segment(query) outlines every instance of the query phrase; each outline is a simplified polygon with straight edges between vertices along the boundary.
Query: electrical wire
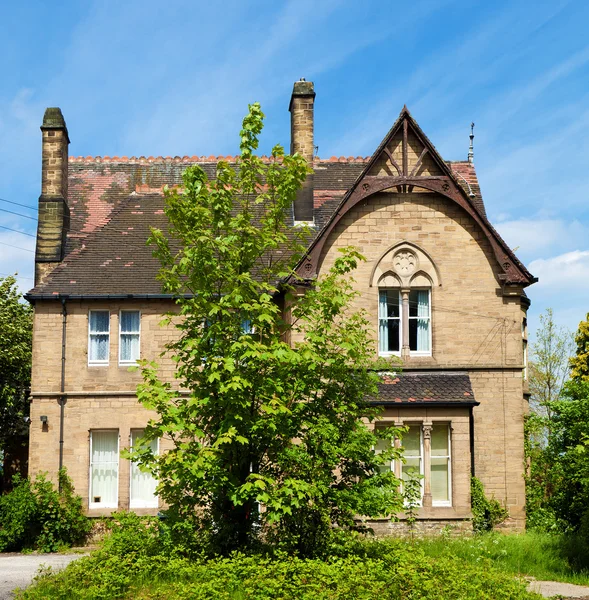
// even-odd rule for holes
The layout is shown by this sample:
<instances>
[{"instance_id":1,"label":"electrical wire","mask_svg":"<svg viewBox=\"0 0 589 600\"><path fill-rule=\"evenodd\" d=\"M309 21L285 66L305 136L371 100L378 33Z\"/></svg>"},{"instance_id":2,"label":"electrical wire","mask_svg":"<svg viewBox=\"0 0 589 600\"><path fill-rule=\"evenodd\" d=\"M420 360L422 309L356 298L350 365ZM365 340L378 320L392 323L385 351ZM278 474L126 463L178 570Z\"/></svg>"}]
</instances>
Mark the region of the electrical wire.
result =
<instances>
[{"instance_id":1,"label":"electrical wire","mask_svg":"<svg viewBox=\"0 0 589 600\"><path fill-rule=\"evenodd\" d=\"M31 234L21 231L8 227L1 225L0 224L0 228L8 230L14 232L24 235L34 238L36 237L35 235Z\"/></svg>"},{"instance_id":2,"label":"electrical wire","mask_svg":"<svg viewBox=\"0 0 589 600\"><path fill-rule=\"evenodd\" d=\"M12 273L13 274L5 273L0 273L0 276L5 277L12 277L21 279L25 279L29 280L34 281L34 279L30 277L27 277Z\"/></svg>"},{"instance_id":3,"label":"electrical wire","mask_svg":"<svg viewBox=\"0 0 589 600\"><path fill-rule=\"evenodd\" d=\"M32 206L19 203L12 201L7 200L3 198L0 198L0 201L16 205L22 207L27 208L31 210L38 210L38 208Z\"/></svg>"},{"instance_id":4,"label":"electrical wire","mask_svg":"<svg viewBox=\"0 0 589 600\"><path fill-rule=\"evenodd\" d=\"M0 244L17 249L34 253L34 250L24 248L12 245L4 242L0 242Z\"/></svg>"},{"instance_id":5,"label":"electrical wire","mask_svg":"<svg viewBox=\"0 0 589 600\"><path fill-rule=\"evenodd\" d=\"M21 217L30 219L36 221L38 221L39 220L35 217L33 217L19 213L14 212L9 210L0 208L0 211L8 213Z\"/></svg>"}]
</instances>

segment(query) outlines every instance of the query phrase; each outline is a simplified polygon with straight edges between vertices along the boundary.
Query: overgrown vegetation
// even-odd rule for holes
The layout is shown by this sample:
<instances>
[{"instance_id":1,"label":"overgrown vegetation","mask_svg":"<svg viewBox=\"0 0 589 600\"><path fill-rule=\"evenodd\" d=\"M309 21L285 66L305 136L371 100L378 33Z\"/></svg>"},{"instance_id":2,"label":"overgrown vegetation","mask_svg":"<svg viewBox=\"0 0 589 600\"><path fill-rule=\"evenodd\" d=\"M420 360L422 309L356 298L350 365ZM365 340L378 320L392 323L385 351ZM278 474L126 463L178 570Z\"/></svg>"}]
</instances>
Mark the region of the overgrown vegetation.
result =
<instances>
[{"instance_id":1,"label":"overgrown vegetation","mask_svg":"<svg viewBox=\"0 0 589 600\"><path fill-rule=\"evenodd\" d=\"M169 504L170 521L190 528L200 546L213 555L255 548L261 534L279 547L302 556L324 555L335 527L355 528L355 516L391 516L403 507L395 474L378 469L384 462L400 457L393 445L379 456L373 450L378 437L391 439L397 431L391 428L374 431L364 424L374 420L379 411L366 400L376 395L378 378L372 368L373 342L364 312L350 309L355 293L349 276L362 258L354 249L345 249L328 272L308 287L296 277L295 269L307 231L286 224L296 194L309 170L302 156L287 156L279 145L274 148L269 163L255 156L263 118L259 104L252 104L240 131L241 153L235 168L220 160L213 182L197 164L184 171L182 191L167 192L165 211L171 226L168 234L153 229L150 240L162 265L160 276L164 292L177 297L179 339L166 347L176 362L177 386L190 392L181 397L170 384L160 381L155 364L142 363L143 384L137 390L141 404L159 414L145 429L146 439L165 438L172 441L172 450L158 456L145 444L135 449L131 458L153 473L159 483L158 495ZM294 294L293 283L303 286Z\"/></svg>"},{"instance_id":2,"label":"overgrown vegetation","mask_svg":"<svg viewBox=\"0 0 589 600\"><path fill-rule=\"evenodd\" d=\"M494 527L508 518L509 514L507 510L498 500L493 497L489 498L485 495L484 486L478 478L472 476L471 481L471 507L473 518L472 523L474 532L477 533L492 531Z\"/></svg>"},{"instance_id":3,"label":"overgrown vegetation","mask_svg":"<svg viewBox=\"0 0 589 600\"><path fill-rule=\"evenodd\" d=\"M64 469L59 473L60 491L56 490L53 484L40 474L34 481L15 475L12 491L0 497L0 552L10 551L33 550L44 552L54 552L76 544L83 543L91 528L90 520L84 515L81 498L75 494L71 481Z\"/></svg>"},{"instance_id":4,"label":"overgrown vegetation","mask_svg":"<svg viewBox=\"0 0 589 600\"><path fill-rule=\"evenodd\" d=\"M22 295L18 292L15 276L0 277L0 462L0 493L10 487L13 474L18 473L24 476L27 471L28 427L26 422L29 412L28 391L30 384L30 379L32 352L32 306L22 302Z\"/></svg>"},{"instance_id":5,"label":"overgrown vegetation","mask_svg":"<svg viewBox=\"0 0 589 600\"><path fill-rule=\"evenodd\" d=\"M338 542L330 548L330 557L323 560L297 558L278 551L246 555L234 553L227 557L208 560L195 554L187 556L168 544L167 526L154 519L141 519L133 515L119 515L112 535L100 550L71 564L63 572L41 578L34 587L28 589L21 597L28 600L73 599L195 599L286 599L338 600L383 598L388 599L429 598L439 600L462 598L493 599L530 599L539 597L525 591L525 583L501 572L495 567L491 558L479 554L476 560L432 553L427 545L412 545L400 540L369 541L356 535L343 533Z\"/></svg>"},{"instance_id":6,"label":"overgrown vegetation","mask_svg":"<svg viewBox=\"0 0 589 600\"><path fill-rule=\"evenodd\" d=\"M526 430L525 455L528 462L526 476L526 499L527 527L534 530L589 534L589 379L586 374L589 370L588 358L589 354L589 322L582 321L575 339L577 354L569 360L572 368L570 380L565 381L568 374L569 359L566 349L571 347L571 340L565 331L556 328L552 320L552 315L549 311L547 316L541 320L542 326L538 333L538 342L533 348L532 358L540 361L542 369L532 368L530 387L536 400L533 405L534 411L526 420ZM543 373L542 378L537 377L539 372Z\"/></svg>"}]
</instances>

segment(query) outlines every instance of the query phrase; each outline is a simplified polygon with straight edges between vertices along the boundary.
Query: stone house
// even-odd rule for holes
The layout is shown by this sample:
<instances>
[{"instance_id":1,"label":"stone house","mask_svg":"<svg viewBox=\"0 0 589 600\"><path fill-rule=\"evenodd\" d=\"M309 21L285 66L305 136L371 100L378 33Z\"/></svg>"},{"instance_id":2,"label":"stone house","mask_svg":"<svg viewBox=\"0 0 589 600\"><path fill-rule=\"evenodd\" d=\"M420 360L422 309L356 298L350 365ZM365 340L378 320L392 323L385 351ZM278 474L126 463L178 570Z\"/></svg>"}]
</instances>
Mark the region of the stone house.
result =
<instances>
[{"instance_id":1,"label":"stone house","mask_svg":"<svg viewBox=\"0 0 589 600\"><path fill-rule=\"evenodd\" d=\"M401 357L403 374L386 376L379 387L383 422L410 426L404 441L408 463L389 465L400 475L411 466L423 473L420 518L425 526L443 523L463 524L470 515L470 476L476 473L488 491L508 507L512 528L524 526L523 421L526 410L526 311L530 303L523 289L535 281L489 223L474 168L471 143L468 161L445 162L405 107L371 157L320 159L314 155L314 84L302 80L295 83L291 100L291 152L300 152L315 169L295 202L291 222L311 222L316 234L297 270L304 279L312 280L331 265L340 246L356 245L367 259L354 275L361 294L359 302L373 316L375 355ZM151 514L159 510L153 480L118 455L121 448L131 446L151 415L136 401L135 390L141 375L127 369L138 358L155 359L175 332L159 325L162 314L174 306L171 298L162 293L155 276L159 267L145 243L150 226L164 227L162 186L179 184L186 165L198 163L212 178L218 157L68 157L68 129L59 108L46 110L42 126L42 175L34 286L27 297L35 306L29 471L56 473L61 464L67 468L91 515L103 515L120 508ZM159 360L166 377L172 379L173 363ZM385 533L392 525L384 521L373 525Z\"/></svg>"}]
</instances>

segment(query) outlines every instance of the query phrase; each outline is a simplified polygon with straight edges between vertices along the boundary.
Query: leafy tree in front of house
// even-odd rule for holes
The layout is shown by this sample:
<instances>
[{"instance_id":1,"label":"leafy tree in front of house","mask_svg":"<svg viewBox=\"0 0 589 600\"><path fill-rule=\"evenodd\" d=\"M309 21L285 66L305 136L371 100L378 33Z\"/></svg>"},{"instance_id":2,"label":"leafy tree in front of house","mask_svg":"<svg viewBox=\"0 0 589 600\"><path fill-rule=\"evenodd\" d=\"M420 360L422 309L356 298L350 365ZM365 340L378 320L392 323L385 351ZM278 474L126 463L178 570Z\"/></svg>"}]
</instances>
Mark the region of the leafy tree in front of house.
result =
<instances>
[{"instance_id":1,"label":"leafy tree in front of house","mask_svg":"<svg viewBox=\"0 0 589 600\"><path fill-rule=\"evenodd\" d=\"M28 432L26 420L28 413L28 390L30 386L30 380L32 349L32 307L22 301L22 297L17 288L16 279L12 276L0 278L0 452L3 458L3 488L9 487L12 476L16 471L26 475Z\"/></svg>"},{"instance_id":2,"label":"leafy tree in front of house","mask_svg":"<svg viewBox=\"0 0 589 600\"><path fill-rule=\"evenodd\" d=\"M295 196L309 170L302 156L288 156L276 145L267 163L254 155L264 116L256 103L244 119L237 168L219 161L215 180L210 181L198 165L186 169L182 191L167 191L165 210L171 226L168 234L153 229L150 241L163 266L159 275L164 291L177 297L179 317L171 317L180 337L167 347L177 363L176 386L161 381L155 364L142 363L143 382L138 389L139 401L159 414L146 428L146 439L168 438L173 448L157 457L146 444L135 449L133 457L159 479L158 494L170 505L169 518L211 552L224 553L253 546L262 532L264 538L301 555L318 555L332 537L333 527L354 528L356 516L390 516L402 507L397 478L390 472L380 472L379 465L398 456L398 449L375 455L376 435L391 438L395 432L390 429L376 433L366 426L378 413L366 400L376 394L376 375L371 369L373 342L364 313L350 308L355 294L350 276L361 256L351 248L343 251L330 270L310 286L294 279L294 269L310 231L286 226Z\"/></svg>"},{"instance_id":3,"label":"leafy tree in front of house","mask_svg":"<svg viewBox=\"0 0 589 600\"><path fill-rule=\"evenodd\" d=\"M589 312L585 320L580 322L578 330L575 337L576 349L576 354L570 361L571 371L571 375L573 379L589 381Z\"/></svg>"}]
</instances>

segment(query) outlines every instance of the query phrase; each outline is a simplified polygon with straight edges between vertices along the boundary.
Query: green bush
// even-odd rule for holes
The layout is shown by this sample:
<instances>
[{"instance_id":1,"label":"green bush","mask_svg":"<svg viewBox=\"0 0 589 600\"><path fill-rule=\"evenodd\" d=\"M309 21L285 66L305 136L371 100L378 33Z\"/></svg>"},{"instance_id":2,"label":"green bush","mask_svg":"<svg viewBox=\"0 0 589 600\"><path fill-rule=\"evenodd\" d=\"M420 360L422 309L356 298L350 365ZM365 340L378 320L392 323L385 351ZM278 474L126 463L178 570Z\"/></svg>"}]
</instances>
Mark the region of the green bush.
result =
<instances>
[{"instance_id":1,"label":"green bush","mask_svg":"<svg viewBox=\"0 0 589 600\"><path fill-rule=\"evenodd\" d=\"M91 529L90 520L84 515L81 498L75 494L71 481L64 469L58 474L62 490L58 492L42 473L32 482L17 475L13 479L13 490L0 498L0 551L19 551L25 549L35 549L45 552L54 552L63 547L67 547L83 541Z\"/></svg>"},{"instance_id":2,"label":"green bush","mask_svg":"<svg viewBox=\"0 0 589 600\"><path fill-rule=\"evenodd\" d=\"M486 559L473 563L451 557L429 558L420 548L399 540L373 541L355 540L342 555L323 560L298 558L281 554L271 556L260 554L245 555L235 554L228 557L208 560L165 556L165 550L155 554L157 547L150 542L157 530L149 525L139 536L147 535L148 557L141 544L134 546L131 539L122 545L121 531L115 532L116 544L107 544L100 550L69 565L63 572L42 577L20 596L23 600L78 599L136 599L151 600L172 598L180 600L293 599L309 600L388 599L434 599L438 600L471 599L533 599L539 597L525 591L525 583L500 572ZM114 555L115 547L122 551L122 555Z\"/></svg>"},{"instance_id":3,"label":"green bush","mask_svg":"<svg viewBox=\"0 0 589 600\"><path fill-rule=\"evenodd\" d=\"M477 477L471 477L471 506L473 517L473 530L478 533L490 531L497 525L505 520L509 515L508 511L494 498L487 498L485 494L483 485Z\"/></svg>"}]
</instances>

